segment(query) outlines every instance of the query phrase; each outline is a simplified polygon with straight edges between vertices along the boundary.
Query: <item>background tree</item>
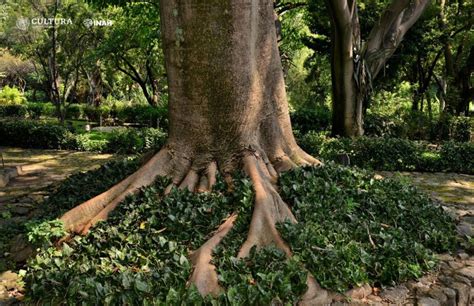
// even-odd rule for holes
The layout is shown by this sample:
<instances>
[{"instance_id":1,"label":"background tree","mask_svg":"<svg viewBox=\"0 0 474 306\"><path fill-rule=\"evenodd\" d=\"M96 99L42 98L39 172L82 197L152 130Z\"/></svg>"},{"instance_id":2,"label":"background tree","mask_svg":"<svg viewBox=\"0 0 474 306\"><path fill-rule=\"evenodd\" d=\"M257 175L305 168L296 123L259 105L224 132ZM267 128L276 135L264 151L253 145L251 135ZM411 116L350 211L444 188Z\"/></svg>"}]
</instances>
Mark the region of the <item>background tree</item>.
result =
<instances>
[{"instance_id":1,"label":"background tree","mask_svg":"<svg viewBox=\"0 0 474 306\"><path fill-rule=\"evenodd\" d=\"M407 32L419 18L428 5L429 0L413 1L393 1L382 14L379 21L373 27L366 43L362 43L361 33L357 5L356 1L339 0L341 1L327 1L328 8L331 16L332 34L333 124L332 128L333 134L345 136L358 136L363 134L363 105L369 94L372 80L374 80L398 47Z\"/></svg>"}]
</instances>

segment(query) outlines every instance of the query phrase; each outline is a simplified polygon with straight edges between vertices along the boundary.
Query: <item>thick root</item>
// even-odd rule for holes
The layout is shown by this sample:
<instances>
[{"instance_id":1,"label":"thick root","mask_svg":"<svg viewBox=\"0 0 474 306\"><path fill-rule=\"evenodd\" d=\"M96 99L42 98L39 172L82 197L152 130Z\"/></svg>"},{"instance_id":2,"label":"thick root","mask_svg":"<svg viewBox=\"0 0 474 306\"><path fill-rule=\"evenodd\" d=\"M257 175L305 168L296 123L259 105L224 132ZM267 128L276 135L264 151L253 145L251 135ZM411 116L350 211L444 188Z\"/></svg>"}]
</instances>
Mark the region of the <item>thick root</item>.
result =
<instances>
[{"instance_id":1,"label":"thick root","mask_svg":"<svg viewBox=\"0 0 474 306\"><path fill-rule=\"evenodd\" d=\"M155 180L157 176L163 176L167 174L167 164L171 162L171 157L165 148L156 154L137 171L105 192L77 206L66 213L61 218L67 231L75 233L83 234L87 233L91 226L102 220L105 220L110 212L122 201L129 195L134 193L142 187L150 184Z\"/></svg>"},{"instance_id":2,"label":"thick root","mask_svg":"<svg viewBox=\"0 0 474 306\"><path fill-rule=\"evenodd\" d=\"M258 157L249 154L243 158L244 170L252 181L255 193L255 206L251 222L247 239L242 246L237 257L247 257L251 249L254 245L258 248L274 244L289 256L291 256L291 251L279 234L276 228L276 223L288 220L292 222L297 222L288 206L283 201L270 181L271 177L268 174L267 167L262 167L262 163L259 164Z\"/></svg>"},{"instance_id":3,"label":"thick root","mask_svg":"<svg viewBox=\"0 0 474 306\"><path fill-rule=\"evenodd\" d=\"M300 302L298 303L300 306L321 305L328 305L332 302L332 297L328 290L322 289L313 276L309 275L308 274L307 283L308 288L306 292L301 298Z\"/></svg>"},{"instance_id":4,"label":"thick root","mask_svg":"<svg viewBox=\"0 0 474 306\"><path fill-rule=\"evenodd\" d=\"M222 224L210 239L197 250L190 255L191 260L194 266L194 269L189 282L195 285L202 296L210 295L218 295L222 290L218 283L218 277L215 266L211 262L213 249L216 247L232 228L237 217L237 215L233 214Z\"/></svg>"},{"instance_id":5,"label":"thick root","mask_svg":"<svg viewBox=\"0 0 474 306\"><path fill-rule=\"evenodd\" d=\"M128 196L136 192L141 188L153 183L158 176L169 176L173 182L165 189L165 194L169 193L172 188L186 189L192 192L210 192L216 182L216 176L218 169L216 162L210 162L205 169L194 169L190 159L175 156L173 151L166 147L156 154L134 173L105 192L72 209L61 217L67 231L75 233L84 234L94 225L101 220L106 220L110 212L114 209ZM296 223L296 219L287 205L281 198L277 191L275 184L278 178L278 173L301 166L322 164L318 161L298 148L291 154L285 154L271 162L263 151L245 151L241 158L243 169L252 181L255 194L255 205L247 238L238 252L239 259L248 256L253 247L261 248L270 245L274 245L285 253L288 257L292 256L291 250L280 235L276 227L277 223L287 221ZM218 276L215 267L212 263L212 252L233 227L237 215L233 214L221 225L208 241L190 255L194 268L188 284L194 284L203 296L219 294L222 290L218 282ZM312 276L308 276L308 289L301 301L300 305L315 305L324 303L330 299L328 292L320 287ZM232 190L232 177L229 172L224 172L224 179Z\"/></svg>"}]
</instances>

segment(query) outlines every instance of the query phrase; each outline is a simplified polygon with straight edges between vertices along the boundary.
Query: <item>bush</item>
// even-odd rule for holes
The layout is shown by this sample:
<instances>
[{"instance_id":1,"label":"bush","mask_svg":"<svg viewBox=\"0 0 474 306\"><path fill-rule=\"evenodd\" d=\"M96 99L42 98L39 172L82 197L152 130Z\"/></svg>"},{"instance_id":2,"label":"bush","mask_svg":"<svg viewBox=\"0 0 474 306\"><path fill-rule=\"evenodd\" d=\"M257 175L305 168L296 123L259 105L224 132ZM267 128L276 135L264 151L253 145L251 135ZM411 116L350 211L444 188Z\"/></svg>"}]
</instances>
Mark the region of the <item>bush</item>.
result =
<instances>
[{"instance_id":1,"label":"bush","mask_svg":"<svg viewBox=\"0 0 474 306\"><path fill-rule=\"evenodd\" d=\"M167 134L159 129L149 128L143 128L139 129L131 128L125 128L108 133L94 132L79 134L73 134L70 129L59 125L26 120L16 121L9 121L5 120L0 122L0 145L33 148L56 149L65 149L125 154L134 154L141 153L146 151L160 148L166 140Z\"/></svg>"},{"instance_id":2,"label":"bush","mask_svg":"<svg viewBox=\"0 0 474 306\"><path fill-rule=\"evenodd\" d=\"M74 143L74 138L71 132L63 126L43 123L25 120L21 120L17 121L0 121L0 145L33 148L56 149L66 149L71 147L71 143Z\"/></svg>"},{"instance_id":3,"label":"bush","mask_svg":"<svg viewBox=\"0 0 474 306\"><path fill-rule=\"evenodd\" d=\"M444 170L448 171L468 173L469 174L474 174L474 143L467 143L450 141L443 144L440 151L440 161Z\"/></svg>"},{"instance_id":4,"label":"bush","mask_svg":"<svg viewBox=\"0 0 474 306\"><path fill-rule=\"evenodd\" d=\"M141 129L125 129L115 130L111 135L107 148L107 152L115 152L121 154L125 154L136 153L159 148L164 144L167 134L158 129L150 128L143 128Z\"/></svg>"},{"instance_id":5,"label":"bush","mask_svg":"<svg viewBox=\"0 0 474 306\"><path fill-rule=\"evenodd\" d=\"M72 104L68 106L66 112L66 119L73 120L77 120L82 118L84 113L83 106L79 104Z\"/></svg>"},{"instance_id":6,"label":"bush","mask_svg":"<svg viewBox=\"0 0 474 306\"><path fill-rule=\"evenodd\" d=\"M9 117L22 118L26 118L26 117L28 113L27 107L25 105L15 104L6 104L4 105L0 105L0 117Z\"/></svg>"},{"instance_id":7,"label":"bush","mask_svg":"<svg viewBox=\"0 0 474 306\"><path fill-rule=\"evenodd\" d=\"M139 105L137 106L126 106L117 108L117 117L121 122L134 123L139 124L145 126L154 127L158 127L166 130L168 126L167 113L167 108L163 107L154 107L147 105Z\"/></svg>"},{"instance_id":8,"label":"bush","mask_svg":"<svg viewBox=\"0 0 474 306\"><path fill-rule=\"evenodd\" d=\"M311 272L324 287L341 291L364 282L387 284L417 277L435 266L434 252L451 250L456 242L453 220L415 188L393 180L374 180L372 174L327 164L320 168L301 169L287 173L282 177L280 187L284 199L291 204L300 223L295 224L283 223L279 227L285 240L290 242L294 255L289 261L284 254L272 247L251 251L249 257L241 260L235 257L246 236L252 213L254 196L250 182L236 176L234 193L229 194L222 178L218 179L214 193L193 194L175 189L166 197L160 196L170 181L162 179L121 203L106 222L100 223L85 237L77 236L58 249L53 244L43 245L38 255L29 262L25 279L28 304L64 304L69 305L102 303L106 304L201 305L243 305L296 304L306 287L307 271ZM239 216L233 228L215 251L214 263L218 269L219 281L226 291L214 299L200 297L194 288L186 285L193 268L189 260L189 250L197 249L231 212L237 209ZM132 165L113 163L91 173L70 177L45 204L51 211L49 219L101 192L136 169L138 163ZM34 229L41 229L58 224L45 220L45 225L38 224ZM43 231L36 230L35 236L44 237Z\"/></svg>"},{"instance_id":9,"label":"bush","mask_svg":"<svg viewBox=\"0 0 474 306\"><path fill-rule=\"evenodd\" d=\"M471 123L471 118L467 117L454 117L451 122L451 137L450 139L454 141L465 142L469 142L471 137L472 124Z\"/></svg>"},{"instance_id":10,"label":"bush","mask_svg":"<svg viewBox=\"0 0 474 306\"><path fill-rule=\"evenodd\" d=\"M84 113L88 120L94 122L99 122L101 114L99 108L95 107L96 106L87 105L84 109Z\"/></svg>"},{"instance_id":11,"label":"bush","mask_svg":"<svg viewBox=\"0 0 474 306\"><path fill-rule=\"evenodd\" d=\"M42 103L28 103L27 106L28 114L29 118L34 119L39 119L44 112L44 104Z\"/></svg>"},{"instance_id":12,"label":"bush","mask_svg":"<svg viewBox=\"0 0 474 306\"><path fill-rule=\"evenodd\" d=\"M87 133L75 135L75 143L74 148L69 148L81 151L85 151L104 152L108 150L109 141L107 136L101 137L94 133ZM106 135L106 133L101 133Z\"/></svg>"},{"instance_id":13,"label":"bush","mask_svg":"<svg viewBox=\"0 0 474 306\"><path fill-rule=\"evenodd\" d=\"M439 153L434 148L428 148L425 143L396 138L385 138L381 137L377 138L361 137L355 139L343 138L331 138L322 133L311 132L300 138L300 144L303 149L316 156L329 161L339 161L341 153L349 156L351 165L369 169L391 171L425 171L429 172L438 171L449 171L465 173L469 174L474 173L474 151L473 153L474 144L468 143L448 142L442 145Z\"/></svg>"},{"instance_id":14,"label":"bush","mask_svg":"<svg viewBox=\"0 0 474 306\"><path fill-rule=\"evenodd\" d=\"M313 108L302 108L298 109L290 114L292 123L294 129L298 130L302 133L306 133L310 131L322 131L329 130L331 126L331 111L328 107L324 106L321 106Z\"/></svg>"},{"instance_id":15,"label":"bush","mask_svg":"<svg viewBox=\"0 0 474 306\"><path fill-rule=\"evenodd\" d=\"M390 115L386 115L368 112L364 119L364 135L372 137L386 137L405 138L407 133L405 127L404 128L405 123L400 118L400 116Z\"/></svg>"},{"instance_id":16,"label":"bush","mask_svg":"<svg viewBox=\"0 0 474 306\"><path fill-rule=\"evenodd\" d=\"M26 99L23 94L18 89L14 87L9 87L8 85L3 87L0 91L0 105L20 105L25 103Z\"/></svg>"}]
</instances>

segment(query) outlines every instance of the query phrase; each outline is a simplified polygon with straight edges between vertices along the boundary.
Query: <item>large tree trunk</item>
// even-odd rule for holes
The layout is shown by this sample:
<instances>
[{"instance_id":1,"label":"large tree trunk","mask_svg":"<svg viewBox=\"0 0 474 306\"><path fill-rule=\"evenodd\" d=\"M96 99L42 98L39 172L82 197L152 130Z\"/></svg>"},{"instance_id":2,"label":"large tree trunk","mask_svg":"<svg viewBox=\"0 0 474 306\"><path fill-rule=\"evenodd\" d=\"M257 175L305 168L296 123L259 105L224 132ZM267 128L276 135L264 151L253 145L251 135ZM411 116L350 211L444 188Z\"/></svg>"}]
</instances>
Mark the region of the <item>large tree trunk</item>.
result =
<instances>
[{"instance_id":1,"label":"large tree trunk","mask_svg":"<svg viewBox=\"0 0 474 306\"><path fill-rule=\"evenodd\" d=\"M274 244L291 257L291 251L277 231L275 223L285 220L295 221L293 214L279 196L275 184L279 173L301 165L312 165L320 163L297 146L292 132L274 22L273 0L224 0L204 2L200 0L160 0L164 52L169 86L169 106L170 126L168 143L139 170L104 193L84 203L65 214L62 218L67 230L75 232L87 232L97 221L106 219L108 214L128 195L153 182L157 176L168 176L173 180L167 191L174 186L196 192L210 191L216 179L216 172L220 172L229 183L233 173L241 169L248 175L253 183L255 194L255 207L247 239L240 249L238 256L246 257L253 245L259 247ZM218 284L215 268L211 263L212 250L232 227L235 216L231 216L216 232L210 240L192 254L191 259L195 266L190 280L203 295L218 293L221 289ZM308 278L309 289L303 298L307 303L323 297L313 278Z\"/></svg>"},{"instance_id":2,"label":"large tree trunk","mask_svg":"<svg viewBox=\"0 0 474 306\"><path fill-rule=\"evenodd\" d=\"M333 134L352 137L363 135L363 113L364 101L369 97L371 84L385 65L387 61L393 54L403 39L405 35L418 19L426 8L430 0L393 0L372 30L366 44L361 47L360 28L357 13L357 5L356 0L326 0L330 12L333 30L332 71L333 105Z\"/></svg>"}]
</instances>

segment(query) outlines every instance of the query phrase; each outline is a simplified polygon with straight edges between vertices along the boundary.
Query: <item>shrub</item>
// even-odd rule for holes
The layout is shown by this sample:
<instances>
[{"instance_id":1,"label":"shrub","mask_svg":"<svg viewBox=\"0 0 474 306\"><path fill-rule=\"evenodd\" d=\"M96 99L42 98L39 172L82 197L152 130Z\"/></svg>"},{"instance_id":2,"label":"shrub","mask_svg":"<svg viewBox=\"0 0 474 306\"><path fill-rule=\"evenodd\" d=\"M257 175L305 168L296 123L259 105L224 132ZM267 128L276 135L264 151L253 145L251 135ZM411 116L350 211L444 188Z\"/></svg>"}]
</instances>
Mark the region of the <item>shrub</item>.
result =
<instances>
[{"instance_id":1,"label":"shrub","mask_svg":"<svg viewBox=\"0 0 474 306\"><path fill-rule=\"evenodd\" d=\"M392 138L378 138L360 137L355 139L343 138L331 138L322 133L310 132L300 138L299 142L302 148L314 155L325 160L334 161L338 161L341 154L346 154L349 156L351 165L377 170L396 171L449 171L465 173L474 173L474 154L473 150L474 144L470 143L448 142L442 145L439 153L434 148L429 148L423 143L404 139Z\"/></svg>"},{"instance_id":2,"label":"shrub","mask_svg":"<svg viewBox=\"0 0 474 306\"><path fill-rule=\"evenodd\" d=\"M366 136L377 137L391 137L402 138L406 137L406 130L404 126L404 122L401 120L399 116L391 115L387 115L368 112L364 119L364 133Z\"/></svg>"},{"instance_id":3,"label":"shrub","mask_svg":"<svg viewBox=\"0 0 474 306\"><path fill-rule=\"evenodd\" d=\"M14 146L32 148L57 149L64 149L69 148L74 140L73 136L69 130L62 126L43 123L25 120L19 121L0 121L0 144L7 146Z\"/></svg>"},{"instance_id":4,"label":"shrub","mask_svg":"<svg viewBox=\"0 0 474 306\"><path fill-rule=\"evenodd\" d=\"M26 117L28 113L27 107L25 105L15 104L6 104L4 105L0 105L0 117L11 117L22 118L26 118Z\"/></svg>"},{"instance_id":5,"label":"shrub","mask_svg":"<svg viewBox=\"0 0 474 306\"><path fill-rule=\"evenodd\" d=\"M72 104L68 106L66 110L66 119L72 120L71 119L75 120L79 119L83 117L83 106L79 104Z\"/></svg>"},{"instance_id":6,"label":"shrub","mask_svg":"<svg viewBox=\"0 0 474 306\"><path fill-rule=\"evenodd\" d=\"M125 154L134 154L146 151L160 148L164 143L167 137L166 133L158 129L150 128L143 128L139 129L131 128L125 128L116 130L111 133L93 132L81 134L73 134L70 129L59 125L35 121L26 120L18 121L5 120L0 122L0 145L32 148L65 149L114 153Z\"/></svg>"},{"instance_id":7,"label":"shrub","mask_svg":"<svg viewBox=\"0 0 474 306\"><path fill-rule=\"evenodd\" d=\"M167 107L154 107L147 105L138 105L136 106L128 106L117 108L117 117L120 121L130 123L134 123L146 126L153 127L159 127L166 130L168 126L167 113Z\"/></svg>"},{"instance_id":8,"label":"shrub","mask_svg":"<svg viewBox=\"0 0 474 306\"><path fill-rule=\"evenodd\" d=\"M42 103L28 103L27 106L28 114L29 118L34 119L39 119L44 112L44 104Z\"/></svg>"},{"instance_id":9,"label":"shrub","mask_svg":"<svg viewBox=\"0 0 474 306\"><path fill-rule=\"evenodd\" d=\"M49 102L47 103L43 103L43 115L49 117L56 117L56 107L53 103Z\"/></svg>"},{"instance_id":10,"label":"shrub","mask_svg":"<svg viewBox=\"0 0 474 306\"><path fill-rule=\"evenodd\" d=\"M100 112L99 108L96 107L91 105L87 105L84 109L84 113L88 120L94 122L99 122L100 118Z\"/></svg>"},{"instance_id":11,"label":"shrub","mask_svg":"<svg viewBox=\"0 0 474 306\"><path fill-rule=\"evenodd\" d=\"M75 135L75 144L74 148L69 149L75 149L81 151L88 151L103 152L107 151L108 146L109 142L107 137L97 137L97 134L89 133L81 134Z\"/></svg>"},{"instance_id":12,"label":"shrub","mask_svg":"<svg viewBox=\"0 0 474 306\"><path fill-rule=\"evenodd\" d=\"M21 91L14 87L9 87L8 85L3 87L0 91L0 105L12 105L10 104L19 105L26 103L26 99Z\"/></svg>"},{"instance_id":13,"label":"shrub","mask_svg":"<svg viewBox=\"0 0 474 306\"><path fill-rule=\"evenodd\" d=\"M159 148L164 144L167 134L158 129L150 128L135 129L131 128L132 129L125 129L115 130L111 135L107 149L108 152L115 152L121 154L125 154L136 153Z\"/></svg>"},{"instance_id":14,"label":"shrub","mask_svg":"<svg viewBox=\"0 0 474 306\"><path fill-rule=\"evenodd\" d=\"M451 140L462 142L468 142L470 141L471 131L472 129L471 118L467 117L454 117L451 122Z\"/></svg>"},{"instance_id":15,"label":"shrub","mask_svg":"<svg viewBox=\"0 0 474 306\"><path fill-rule=\"evenodd\" d=\"M458 142L451 141L443 144L440 151L440 162L445 171L461 172L470 174L474 174L474 143L470 143Z\"/></svg>"},{"instance_id":16,"label":"shrub","mask_svg":"<svg viewBox=\"0 0 474 306\"><path fill-rule=\"evenodd\" d=\"M302 108L298 109L290 114L292 122L294 129L298 130L303 133L306 133L310 131L322 131L329 130L331 125L331 112L329 108L325 106L321 106L313 108Z\"/></svg>"}]
</instances>

